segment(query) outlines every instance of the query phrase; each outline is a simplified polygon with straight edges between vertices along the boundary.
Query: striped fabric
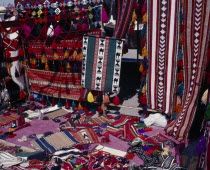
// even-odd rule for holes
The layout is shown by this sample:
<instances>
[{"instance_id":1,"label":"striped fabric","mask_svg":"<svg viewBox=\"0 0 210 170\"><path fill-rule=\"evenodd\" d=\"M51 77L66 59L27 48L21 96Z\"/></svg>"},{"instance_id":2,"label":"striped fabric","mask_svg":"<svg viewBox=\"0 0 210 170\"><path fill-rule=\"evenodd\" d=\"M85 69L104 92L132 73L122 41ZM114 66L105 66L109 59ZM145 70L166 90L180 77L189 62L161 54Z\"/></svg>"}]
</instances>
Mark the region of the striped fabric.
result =
<instances>
[{"instance_id":1,"label":"striped fabric","mask_svg":"<svg viewBox=\"0 0 210 170\"><path fill-rule=\"evenodd\" d=\"M73 131L72 134L75 138L76 139L81 143L87 144L90 143L99 143L99 142L98 138L96 134L93 130L92 128L88 128L80 130L79 131L75 133Z\"/></svg>"},{"instance_id":2,"label":"striped fabric","mask_svg":"<svg viewBox=\"0 0 210 170\"><path fill-rule=\"evenodd\" d=\"M11 123L19 119L20 116L18 114L10 113L6 113L1 115L0 116L0 126L3 126Z\"/></svg>"},{"instance_id":3,"label":"striped fabric","mask_svg":"<svg viewBox=\"0 0 210 170\"><path fill-rule=\"evenodd\" d=\"M115 30L114 37L119 38L124 38L126 33L127 33L128 28L131 21L131 17L134 10L134 6L137 0L117 0L117 16Z\"/></svg>"},{"instance_id":4,"label":"striped fabric","mask_svg":"<svg viewBox=\"0 0 210 170\"><path fill-rule=\"evenodd\" d=\"M84 36L83 41L83 50L82 73L82 78L81 83L83 87L92 90L102 91L113 92L117 92L119 87L120 74L121 64L121 60L123 43L121 40L113 38L108 37L104 38L99 38L99 36L94 36L90 35L88 36Z\"/></svg>"},{"instance_id":5,"label":"striped fabric","mask_svg":"<svg viewBox=\"0 0 210 170\"><path fill-rule=\"evenodd\" d=\"M82 91L80 83L81 79L81 73L65 73L48 71L32 69L28 68L26 69L29 80L31 84L32 92L38 93L44 95L55 97L71 99L76 100L78 100L80 96Z\"/></svg>"},{"instance_id":6,"label":"striped fabric","mask_svg":"<svg viewBox=\"0 0 210 170\"><path fill-rule=\"evenodd\" d=\"M63 131L61 132L55 133L49 136L40 138L33 141L31 143L36 149L51 152L49 153L53 153L58 150L67 147L71 147L76 144L79 143L87 144L90 143L100 143L96 134L91 128L86 128L88 129L83 129L76 132Z\"/></svg>"},{"instance_id":7,"label":"striped fabric","mask_svg":"<svg viewBox=\"0 0 210 170\"><path fill-rule=\"evenodd\" d=\"M46 137L43 137L35 140L30 143L37 149L50 152L51 153L55 152L57 150L61 149L65 147L70 147L77 143L79 143L79 141L77 141L71 133L67 131L62 131L64 132L59 132Z\"/></svg>"},{"instance_id":8,"label":"striped fabric","mask_svg":"<svg viewBox=\"0 0 210 170\"><path fill-rule=\"evenodd\" d=\"M46 116L51 119L57 118L65 115L69 113L69 111L63 109L59 109L59 110L54 111L47 114Z\"/></svg>"},{"instance_id":9,"label":"striped fabric","mask_svg":"<svg viewBox=\"0 0 210 170\"><path fill-rule=\"evenodd\" d=\"M23 158L17 157L16 157L7 152L0 152L0 166L3 166L3 168L8 167L19 164L24 161L21 159Z\"/></svg>"},{"instance_id":10,"label":"striped fabric","mask_svg":"<svg viewBox=\"0 0 210 170\"><path fill-rule=\"evenodd\" d=\"M170 139L160 133L159 133L157 134L156 134L147 138L146 139L147 142L154 144L158 144L165 143L163 142Z\"/></svg>"},{"instance_id":11,"label":"striped fabric","mask_svg":"<svg viewBox=\"0 0 210 170\"><path fill-rule=\"evenodd\" d=\"M60 158L61 160L65 160L69 157L72 156L77 156L84 155L84 153L77 149L72 148L74 149L61 150L57 151L53 154L53 158ZM85 154L87 154L86 151Z\"/></svg>"},{"instance_id":12,"label":"striped fabric","mask_svg":"<svg viewBox=\"0 0 210 170\"><path fill-rule=\"evenodd\" d=\"M107 123L111 123L114 121L110 119L109 119L104 116L99 116L95 118L91 118L90 122L89 120L88 123L93 124L100 124Z\"/></svg>"},{"instance_id":13,"label":"striped fabric","mask_svg":"<svg viewBox=\"0 0 210 170\"><path fill-rule=\"evenodd\" d=\"M123 131L124 133L123 128L118 128L111 126L107 126L106 130L111 134L116 137L121 138L123 135Z\"/></svg>"},{"instance_id":14,"label":"striped fabric","mask_svg":"<svg viewBox=\"0 0 210 170\"><path fill-rule=\"evenodd\" d=\"M175 85L177 60L176 58L177 54L177 49L178 35L177 31L178 27L178 18L179 0L148 0L148 48L149 68L148 73L147 94L148 106L152 109L154 109L167 114L172 113L173 105L173 101Z\"/></svg>"},{"instance_id":15,"label":"striped fabric","mask_svg":"<svg viewBox=\"0 0 210 170\"><path fill-rule=\"evenodd\" d=\"M124 125L123 128L124 131L123 132L124 139L127 141L133 141L138 135L139 137L139 135L134 124L135 123L137 122L134 121L130 121Z\"/></svg>"},{"instance_id":16,"label":"striped fabric","mask_svg":"<svg viewBox=\"0 0 210 170\"><path fill-rule=\"evenodd\" d=\"M115 127L119 127L125 125L130 119L128 118L130 117L122 114L121 114L120 118L116 120L116 121L111 124L111 125Z\"/></svg>"},{"instance_id":17,"label":"striped fabric","mask_svg":"<svg viewBox=\"0 0 210 170\"><path fill-rule=\"evenodd\" d=\"M204 68L205 68L207 43L209 27L210 19L210 0L184 0L184 14L185 18L184 21L185 29L184 27L185 32L184 37L184 46L183 50L184 54L184 87L183 102L183 106L181 112L178 116L177 119L170 123L166 128L166 132L174 137L180 141L187 139L189 130L191 126L196 110L197 106L197 102L203 75Z\"/></svg>"}]
</instances>

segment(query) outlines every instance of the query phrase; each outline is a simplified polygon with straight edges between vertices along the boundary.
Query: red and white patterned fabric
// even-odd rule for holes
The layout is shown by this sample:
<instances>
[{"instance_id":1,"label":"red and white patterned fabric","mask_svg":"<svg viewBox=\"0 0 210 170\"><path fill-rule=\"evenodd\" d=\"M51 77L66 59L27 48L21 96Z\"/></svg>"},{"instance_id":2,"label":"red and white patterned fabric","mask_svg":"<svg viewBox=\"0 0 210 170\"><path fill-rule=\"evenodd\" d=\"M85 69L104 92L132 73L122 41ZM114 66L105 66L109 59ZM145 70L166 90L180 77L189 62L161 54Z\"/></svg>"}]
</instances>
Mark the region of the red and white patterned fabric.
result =
<instances>
[{"instance_id":1,"label":"red and white patterned fabric","mask_svg":"<svg viewBox=\"0 0 210 170\"><path fill-rule=\"evenodd\" d=\"M80 84L81 78L81 73L65 73L48 71L33 69L27 68L26 70L29 80L31 84L31 91L37 93L44 95L61 98L76 100L78 100L81 95L82 89Z\"/></svg>"},{"instance_id":2,"label":"red and white patterned fabric","mask_svg":"<svg viewBox=\"0 0 210 170\"><path fill-rule=\"evenodd\" d=\"M152 109L154 109L167 114L171 113L173 108L173 100L175 85L176 77L177 49L178 35L177 31L178 27L178 18L179 0L172 0L174 1L166 0L148 0L148 50L149 68L148 73L147 94L148 106Z\"/></svg>"},{"instance_id":3,"label":"red and white patterned fabric","mask_svg":"<svg viewBox=\"0 0 210 170\"><path fill-rule=\"evenodd\" d=\"M184 31L184 46L183 50L184 54L184 86L183 105L181 113L178 115L177 119L173 121L167 126L166 131L169 135L171 135L180 141L187 139L189 130L191 126L196 110L197 106L197 101L199 94L201 83L202 82L203 72L205 68L205 64L207 57L206 53L207 51L208 34L210 19L210 0L184 0L184 18L185 16L184 23L185 26Z\"/></svg>"}]
</instances>

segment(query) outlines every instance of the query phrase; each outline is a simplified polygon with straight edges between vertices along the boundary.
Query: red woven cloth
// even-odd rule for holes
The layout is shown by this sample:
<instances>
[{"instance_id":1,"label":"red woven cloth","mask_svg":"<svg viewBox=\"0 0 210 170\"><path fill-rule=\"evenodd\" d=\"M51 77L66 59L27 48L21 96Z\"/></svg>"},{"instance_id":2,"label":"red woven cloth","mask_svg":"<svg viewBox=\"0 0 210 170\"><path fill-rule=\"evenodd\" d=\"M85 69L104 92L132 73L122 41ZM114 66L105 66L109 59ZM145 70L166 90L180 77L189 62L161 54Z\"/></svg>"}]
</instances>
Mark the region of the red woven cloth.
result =
<instances>
[{"instance_id":1,"label":"red woven cloth","mask_svg":"<svg viewBox=\"0 0 210 170\"><path fill-rule=\"evenodd\" d=\"M2 113L4 114L0 115L0 126L2 126L12 123L14 121L19 119L19 115L12 113L4 113L6 114Z\"/></svg>"},{"instance_id":2,"label":"red woven cloth","mask_svg":"<svg viewBox=\"0 0 210 170\"><path fill-rule=\"evenodd\" d=\"M44 95L61 98L65 98L74 100L78 100L81 94L82 90L80 84L81 78L81 74L79 73L58 73L50 71L39 70L27 68L27 73L29 80L31 84L32 92L38 93Z\"/></svg>"},{"instance_id":3,"label":"red woven cloth","mask_svg":"<svg viewBox=\"0 0 210 170\"><path fill-rule=\"evenodd\" d=\"M185 30L183 46L184 45L183 51L184 57L184 70L183 72L185 81L184 82L183 106L181 112L176 119L169 124L166 128L167 134L171 135L175 138L180 141L186 140L188 137L188 133L193 121L196 111L199 94L204 71L207 58L206 51L207 51L209 27L210 23L210 1L206 0L185 0L184 3L184 7L183 9L185 17L184 26L185 24L184 30Z\"/></svg>"}]
</instances>

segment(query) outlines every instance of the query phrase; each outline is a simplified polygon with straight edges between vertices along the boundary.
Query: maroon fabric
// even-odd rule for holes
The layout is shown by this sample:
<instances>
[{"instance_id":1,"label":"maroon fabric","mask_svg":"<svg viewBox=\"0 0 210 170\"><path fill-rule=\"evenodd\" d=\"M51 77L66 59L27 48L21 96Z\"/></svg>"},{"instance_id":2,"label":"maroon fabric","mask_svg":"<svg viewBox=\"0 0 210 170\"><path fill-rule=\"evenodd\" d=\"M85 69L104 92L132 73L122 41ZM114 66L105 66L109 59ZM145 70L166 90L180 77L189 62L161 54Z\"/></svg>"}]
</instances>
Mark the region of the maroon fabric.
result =
<instances>
[{"instance_id":1,"label":"maroon fabric","mask_svg":"<svg viewBox=\"0 0 210 170\"><path fill-rule=\"evenodd\" d=\"M184 3L184 8L183 8L185 20L184 21L185 29L184 33L183 50L183 54L184 67L183 71L184 79L184 91L183 95L182 108L180 113L176 119L166 126L166 130L167 134L171 135L180 141L186 140L188 137L188 133L193 121L196 112L197 104L199 96L201 84L203 80L204 71L207 58L207 50L208 40L210 21L210 1L206 0L185 0Z\"/></svg>"},{"instance_id":2,"label":"maroon fabric","mask_svg":"<svg viewBox=\"0 0 210 170\"><path fill-rule=\"evenodd\" d=\"M114 36L116 38L124 38L125 35L128 29L131 19L132 14L134 9L134 5L136 2L136 0L123 0L123 3L122 0L117 0L117 18L116 22L117 20Z\"/></svg>"}]
</instances>

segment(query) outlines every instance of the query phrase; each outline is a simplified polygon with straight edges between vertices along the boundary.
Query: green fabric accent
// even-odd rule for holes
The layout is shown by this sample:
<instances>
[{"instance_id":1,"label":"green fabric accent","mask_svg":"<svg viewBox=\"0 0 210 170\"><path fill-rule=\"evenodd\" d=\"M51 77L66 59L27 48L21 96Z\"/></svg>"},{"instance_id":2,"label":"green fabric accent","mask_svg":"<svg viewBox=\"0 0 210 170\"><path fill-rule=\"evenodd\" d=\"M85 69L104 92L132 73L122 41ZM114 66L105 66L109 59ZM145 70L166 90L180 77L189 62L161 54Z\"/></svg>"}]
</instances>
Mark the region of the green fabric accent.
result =
<instances>
[{"instance_id":1,"label":"green fabric accent","mask_svg":"<svg viewBox=\"0 0 210 170\"><path fill-rule=\"evenodd\" d=\"M17 156L22 157L28 157L32 155L34 155L38 153L40 153L40 151L36 151L38 152L25 153L18 153Z\"/></svg>"},{"instance_id":2,"label":"green fabric accent","mask_svg":"<svg viewBox=\"0 0 210 170\"><path fill-rule=\"evenodd\" d=\"M160 155L159 151L155 151L152 153L155 157L156 156Z\"/></svg>"},{"instance_id":3,"label":"green fabric accent","mask_svg":"<svg viewBox=\"0 0 210 170\"><path fill-rule=\"evenodd\" d=\"M108 92L112 92L112 86L109 85L112 84L113 80L113 77L112 76L114 72L114 66L116 50L116 40L111 38L110 39L108 52L107 65L110 69L107 69L106 76L105 84L105 88Z\"/></svg>"},{"instance_id":4,"label":"green fabric accent","mask_svg":"<svg viewBox=\"0 0 210 170\"><path fill-rule=\"evenodd\" d=\"M86 59L87 60L86 63L86 68L89 68L87 69L86 70L85 77L87 77L88 77L88 79L86 78L85 81L85 88L90 89L91 89L91 81L89 80L92 80L93 68L94 55L95 49L96 37L94 36L89 36L88 40L88 44L87 49L88 49Z\"/></svg>"},{"instance_id":5,"label":"green fabric accent","mask_svg":"<svg viewBox=\"0 0 210 170\"><path fill-rule=\"evenodd\" d=\"M139 128L146 128L147 126L143 123L141 123L136 126Z\"/></svg>"},{"instance_id":6,"label":"green fabric accent","mask_svg":"<svg viewBox=\"0 0 210 170\"><path fill-rule=\"evenodd\" d=\"M204 115L204 119L207 120L209 120L210 118L210 103L208 103L208 104L205 111Z\"/></svg>"}]
</instances>

